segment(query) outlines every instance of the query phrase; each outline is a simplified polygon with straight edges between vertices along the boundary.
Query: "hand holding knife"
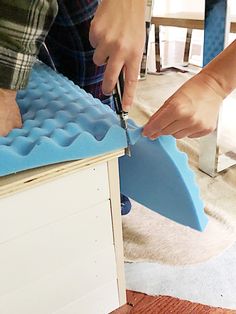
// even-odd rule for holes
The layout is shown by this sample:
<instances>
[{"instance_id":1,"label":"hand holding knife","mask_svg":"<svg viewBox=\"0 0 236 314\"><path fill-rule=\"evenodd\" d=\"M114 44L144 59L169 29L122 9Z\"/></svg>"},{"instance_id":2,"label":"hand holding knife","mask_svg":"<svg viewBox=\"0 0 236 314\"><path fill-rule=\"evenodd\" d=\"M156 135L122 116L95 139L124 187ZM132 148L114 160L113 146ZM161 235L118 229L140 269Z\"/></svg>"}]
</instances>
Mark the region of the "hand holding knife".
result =
<instances>
[{"instance_id":1,"label":"hand holding knife","mask_svg":"<svg viewBox=\"0 0 236 314\"><path fill-rule=\"evenodd\" d=\"M115 110L117 114L120 117L121 127L125 130L127 139L127 145L128 145L125 149L125 154L131 157L131 153L129 140L128 129L128 122L127 124L128 118L128 112L122 110L122 98L124 91L124 79L122 70L119 76L118 81L113 92Z\"/></svg>"}]
</instances>

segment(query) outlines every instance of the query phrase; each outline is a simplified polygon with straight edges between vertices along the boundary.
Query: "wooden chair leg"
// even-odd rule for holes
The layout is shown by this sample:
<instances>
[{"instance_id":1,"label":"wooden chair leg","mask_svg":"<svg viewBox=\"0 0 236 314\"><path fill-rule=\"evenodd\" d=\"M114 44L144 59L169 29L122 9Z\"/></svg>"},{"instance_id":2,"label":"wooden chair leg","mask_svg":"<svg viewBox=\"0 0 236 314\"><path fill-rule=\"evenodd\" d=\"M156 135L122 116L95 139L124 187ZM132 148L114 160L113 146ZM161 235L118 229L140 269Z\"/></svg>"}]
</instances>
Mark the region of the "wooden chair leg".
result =
<instances>
[{"instance_id":1,"label":"wooden chair leg","mask_svg":"<svg viewBox=\"0 0 236 314\"><path fill-rule=\"evenodd\" d=\"M146 22L146 40L145 44L144 51L142 59L140 73L140 77L141 79L145 79L147 75L147 61L148 53L149 39L151 24L150 22Z\"/></svg>"},{"instance_id":2,"label":"wooden chair leg","mask_svg":"<svg viewBox=\"0 0 236 314\"><path fill-rule=\"evenodd\" d=\"M160 30L159 25L155 25L155 41L156 57L156 72L161 72L162 68L161 62L160 51Z\"/></svg>"},{"instance_id":3,"label":"wooden chair leg","mask_svg":"<svg viewBox=\"0 0 236 314\"><path fill-rule=\"evenodd\" d=\"M185 44L184 57L184 66L188 66L189 64L189 55L191 43L192 35L192 29L187 28L189 29L187 29L186 40Z\"/></svg>"}]
</instances>

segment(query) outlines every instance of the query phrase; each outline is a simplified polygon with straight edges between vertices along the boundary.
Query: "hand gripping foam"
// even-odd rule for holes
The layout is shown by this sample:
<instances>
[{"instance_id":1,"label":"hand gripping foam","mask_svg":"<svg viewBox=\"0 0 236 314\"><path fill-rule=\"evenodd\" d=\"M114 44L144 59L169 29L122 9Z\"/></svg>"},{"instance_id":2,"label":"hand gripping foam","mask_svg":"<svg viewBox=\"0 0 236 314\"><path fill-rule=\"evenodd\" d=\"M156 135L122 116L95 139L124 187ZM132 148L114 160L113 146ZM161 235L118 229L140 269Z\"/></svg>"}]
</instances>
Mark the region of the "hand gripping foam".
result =
<instances>
[{"instance_id":1,"label":"hand gripping foam","mask_svg":"<svg viewBox=\"0 0 236 314\"><path fill-rule=\"evenodd\" d=\"M95 99L63 76L58 74L42 63L36 63L33 69L27 89L18 92L17 101L20 107L23 121L23 129L14 129L7 137L0 137L0 175L4 175L44 165L93 156L125 147L127 142L125 132L121 127L117 117L108 106L103 106L98 99Z\"/></svg>"},{"instance_id":2,"label":"hand gripping foam","mask_svg":"<svg viewBox=\"0 0 236 314\"><path fill-rule=\"evenodd\" d=\"M15 129L5 137L0 137L0 175L4 175L49 164L95 156L126 147L127 141L125 132L120 126L120 122L116 114L109 108L61 75L55 72L43 64L37 63L33 68L28 87L26 90L18 92L17 99L22 114L23 122L23 129ZM199 230L204 230L207 220L193 175L187 163L186 155L177 150L174 138L165 136L155 141L151 141L141 136L141 128L137 127L134 122L129 121L129 135L132 146L132 157L122 157L120 160L121 190L125 195L129 196L153 210L175 221Z\"/></svg>"}]
</instances>

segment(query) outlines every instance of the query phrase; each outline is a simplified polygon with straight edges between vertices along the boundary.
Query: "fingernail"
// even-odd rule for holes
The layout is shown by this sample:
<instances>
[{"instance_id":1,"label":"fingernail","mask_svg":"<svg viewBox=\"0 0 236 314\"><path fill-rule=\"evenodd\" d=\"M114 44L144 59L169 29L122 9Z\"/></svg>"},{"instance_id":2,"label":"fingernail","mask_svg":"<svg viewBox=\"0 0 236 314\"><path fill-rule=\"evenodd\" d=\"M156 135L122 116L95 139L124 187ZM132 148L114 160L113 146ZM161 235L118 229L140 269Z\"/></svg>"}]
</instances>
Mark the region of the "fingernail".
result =
<instances>
[{"instance_id":1,"label":"fingernail","mask_svg":"<svg viewBox=\"0 0 236 314\"><path fill-rule=\"evenodd\" d=\"M160 138L161 134L157 134L156 132L155 136L151 136L150 139L152 140L156 140L159 136Z\"/></svg>"},{"instance_id":2,"label":"fingernail","mask_svg":"<svg viewBox=\"0 0 236 314\"><path fill-rule=\"evenodd\" d=\"M153 141L157 138L155 137L150 137L149 139L152 141Z\"/></svg>"}]
</instances>

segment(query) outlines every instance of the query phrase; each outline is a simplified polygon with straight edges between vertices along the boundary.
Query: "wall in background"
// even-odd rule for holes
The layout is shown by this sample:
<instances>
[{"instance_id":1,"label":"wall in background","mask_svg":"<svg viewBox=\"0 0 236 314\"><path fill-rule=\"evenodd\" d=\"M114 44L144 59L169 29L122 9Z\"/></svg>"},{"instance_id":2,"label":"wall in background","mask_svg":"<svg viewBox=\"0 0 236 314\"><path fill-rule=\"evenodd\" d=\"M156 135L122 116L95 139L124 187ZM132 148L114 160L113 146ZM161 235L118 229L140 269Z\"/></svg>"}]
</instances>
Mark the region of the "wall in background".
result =
<instances>
[{"instance_id":1,"label":"wall in background","mask_svg":"<svg viewBox=\"0 0 236 314\"><path fill-rule=\"evenodd\" d=\"M203 0L177 0L179 1L173 0L164 0L166 1L160 0L154 0L154 15L158 14L158 15L175 13L184 11L191 12L204 12L204 7L205 1Z\"/></svg>"},{"instance_id":2,"label":"wall in background","mask_svg":"<svg viewBox=\"0 0 236 314\"><path fill-rule=\"evenodd\" d=\"M232 15L236 16L236 1L234 0L228 0L229 2L231 13Z\"/></svg>"},{"instance_id":3,"label":"wall in background","mask_svg":"<svg viewBox=\"0 0 236 314\"><path fill-rule=\"evenodd\" d=\"M173 0L154 0L154 12L153 10L154 15L160 15L176 13L181 12L200 13L204 13L205 0L177 0L179 1ZM236 16L236 1L234 0L228 0L228 2L230 6L231 14L235 16Z\"/></svg>"}]
</instances>

